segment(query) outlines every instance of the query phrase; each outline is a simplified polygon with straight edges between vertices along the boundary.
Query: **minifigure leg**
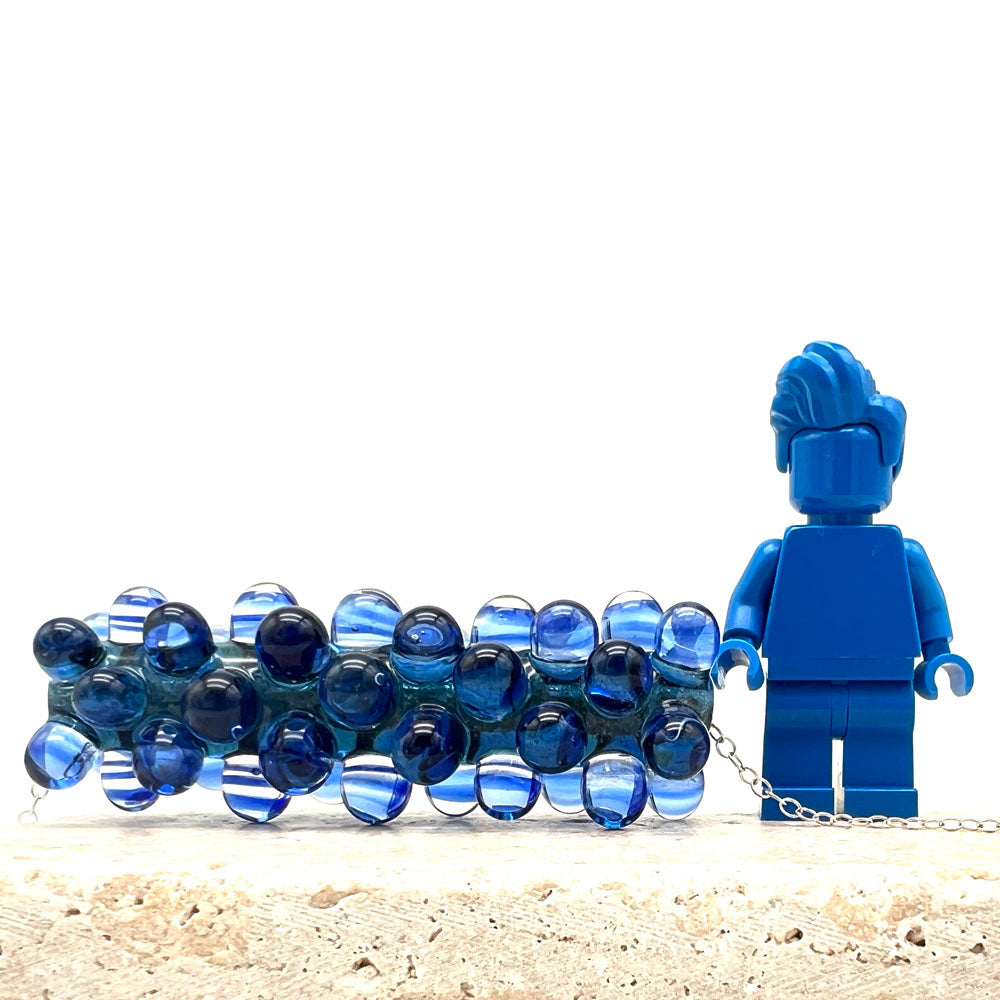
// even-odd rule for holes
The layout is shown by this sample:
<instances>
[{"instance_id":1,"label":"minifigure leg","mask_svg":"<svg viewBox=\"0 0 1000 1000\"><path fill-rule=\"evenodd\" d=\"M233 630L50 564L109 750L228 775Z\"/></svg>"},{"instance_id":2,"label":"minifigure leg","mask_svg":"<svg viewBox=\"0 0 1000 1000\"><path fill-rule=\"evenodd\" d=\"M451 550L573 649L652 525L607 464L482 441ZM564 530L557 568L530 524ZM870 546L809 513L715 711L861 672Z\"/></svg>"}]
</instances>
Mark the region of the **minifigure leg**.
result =
<instances>
[{"instance_id":1,"label":"minifigure leg","mask_svg":"<svg viewBox=\"0 0 1000 1000\"><path fill-rule=\"evenodd\" d=\"M763 766L763 775L771 784L776 795L793 797L814 810L833 811L831 732L832 699L831 684L827 682L797 682L768 680L766 697ZM787 820L774 800L766 800L762 803L761 818L767 820Z\"/></svg>"},{"instance_id":2,"label":"minifigure leg","mask_svg":"<svg viewBox=\"0 0 1000 1000\"><path fill-rule=\"evenodd\" d=\"M907 817L917 815L917 794L914 787L913 758L914 692L912 682L850 682L848 689L848 720L843 759L844 808L849 814L861 816L881 815Z\"/></svg>"}]
</instances>

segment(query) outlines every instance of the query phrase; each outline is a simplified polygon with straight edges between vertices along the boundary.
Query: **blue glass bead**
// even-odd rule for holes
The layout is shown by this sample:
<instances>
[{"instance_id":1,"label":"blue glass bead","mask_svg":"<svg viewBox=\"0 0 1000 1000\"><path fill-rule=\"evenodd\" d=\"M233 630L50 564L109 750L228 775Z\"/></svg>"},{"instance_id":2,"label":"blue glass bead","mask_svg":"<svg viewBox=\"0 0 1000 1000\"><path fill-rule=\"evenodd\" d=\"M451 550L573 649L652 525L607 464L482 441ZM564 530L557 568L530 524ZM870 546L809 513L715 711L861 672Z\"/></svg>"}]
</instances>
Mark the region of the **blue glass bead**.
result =
<instances>
[{"instance_id":1,"label":"blue glass bead","mask_svg":"<svg viewBox=\"0 0 1000 1000\"><path fill-rule=\"evenodd\" d=\"M103 645L93 630L85 623L73 618L56 618L45 623L36 632L33 643L34 658L50 678L57 681L75 681L87 670L99 663L105 652Z\"/></svg>"},{"instance_id":2,"label":"blue glass bead","mask_svg":"<svg viewBox=\"0 0 1000 1000\"><path fill-rule=\"evenodd\" d=\"M224 801L233 813L248 822L265 823L277 817L286 809L291 800L290 796L276 789L265 779L258 759L252 755L239 755L226 759L222 776L222 788Z\"/></svg>"},{"instance_id":3,"label":"blue glass bead","mask_svg":"<svg viewBox=\"0 0 1000 1000\"><path fill-rule=\"evenodd\" d=\"M343 801L341 790L341 783L343 768L343 762L335 758L329 777L321 786L313 791L313 797L327 805L340 805Z\"/></svg>"},{"instance_id":4,"label":"blue glass bead","mask_svg":"<svg viewBox=\"0 0 1000 1000\"><path fill-rule=\"evenodd\" d=\"M335 758L336 747L332 733L322 722L306 712L292 711L277 718L268 726L260 741L259 757L264 776L273 787L290 795L302 795L311 793L323 785L330 776Z\"/></svg>"},{"instance_id":5,"label":"blue glass bead","mask_svg":"<svg viewBox=\"0 0 1000 1000\"><path fill-rule=\"evenodd\" d=\"M395 681L386 661L380 656L370 652L348 651L334 656L320 678L318 688L321 705L334 722L344 727L359 730L372 728L384 720L391 710L394 702Z\"/></svg>"},{"instance_id":6,"label":"blue glass bead","mask_svg":"<svg viewBox=\"0 0 1000 1000\"><path fill-rule=\"evenodd\" d=\"M564 703L551 701L530 707L521 718L516 735L518 749L522 758L530 767L544 774L561 772L577 766L586 755L588 737L582 717L572 708Z\"/></svg>"},{"instance_id":7,"label":"blue glass bead","mask_svg":"<svg viewBox=\"0 0 1000 1000\"><path fill-rule=\"evenodd\" d=\"M331 638L333 643L342 649L353 649L385 646L391 642L396 624L402 616L400 607L392 597L381 590L367 588L354 591L340 601L334 613L331 625Z\"/></svg>"},{"instance_id":8,"label":"blue glass bead","mask_svg":"<svg viewBox=\"0 0 1000 1000\"><path fill-rule=\"evenodd\" d=\"M83 620L86 625L91 628L101 641L105 642L109 640L110 632L110 616L108 612L95 612L85 617Z\"/></svg>"},{"instance_id":9,"label":"blue glass bead","mask_svg":"<svg viewBox=\"0 0 1000 1000\"><path fill-rule=\"evenodd\" d=\"M479 642L467 648L458 661L454 675L455 692L460 704L472 717L485 722L501 722L522 707L529 693L529 685L521 659L507 646L494 642Z\"/></svg>"},{"instance_id":10,"label":"blue glass bead","mask_svg":"<svg viewBox=\"0 0 1000 1000\"><path fill-rule=\"evenodd\" d=\"M582 798L582 768L576 767L564 772L544 775L542 779L545 797L550 806L557 811L566 814L577 814L584 810Z\"/></svg>"},{"instance_id":11,"label":"blue glass bead","mask_svg":"<svg viewBox=\"0 0 1000 1000\"><path fill-rule=\"evenodd\" d=\"M224 759L220 757L206 757L197 781L198 785L209 790L218 791L222 789L222 780L225 763Z\"/></svg>"},{"instance_id":12,"label":"blue glass bead","mask_svg":"<svg viewBox=\"0 0 1000 1000\"><path fill-rule=\"evenodd\" d=\"M649 767L662 777L674 779L687 778L700 771L707 761L710 750L710 737L704 722L687 707L668 707L652 716L643 727L641 738L641 746Z\"/></svg>"},{"instance_id":13,"label":"blue glass bead","mask_svg":"<svg viewBox=\"0 0 1000 1000\"><path fill-rule=\"evenodd\" d=\"M225 667L219 667L200 674L187 685L181 699L181 718L195 735L209 743L228 744L238 741L253 730L259 719L259 700L251 680L243 671Z\"/></svg>"},{"instance_id":14,"label":"blue glass bead","mask_svg":"<svg viewBox=\"0 0 1000 1000\"><path fill-rule=\"evenodd\" d=\"M475 786L476 797L482 809L493 818L504 821L514 820L522 817L532 809L538 799L542 785L540 778L516 755L496 754L487 757L479 762L476 769Z\"/></svg>"},{"instance_id":15,"label":"blue glass bead","mask_svg":"<svg viewBox=\"0 0 1000 1000\"><path fill-rule=\"evenodd\" d=\"M165 596L157 590L147 587L136 587L125 591L116 598L109 612L109 638L111 642L123 645L136 645L143 642L145 620L152 609L166 602Z\"/></svg>"},{"instance_id":16,"label":"blue glass bead","mask_svg":"<svg viewBox=\"0 0 1000 1000\"><path fill-rule=\"evenodd\" d=\"M584 765L582 782L584 807L592 820L607 829L617 830L628 826L640 816L646 804L648 793L645 767L640 761L630 755L617 753L597 756Z\"/></svg>"},{"instance_id":17,"label":"blue glass bead","mask_svg":"<svg viewBox=\"0 0 1000 1000\"><path fill-rule=\"evenodd\" d=\"M705 780L703 771L685 779L672 779L664 778L650 771L647 775L650 802L659 817L669 820L678 820L686 818L696 811L702 800L704 793Z\"/></svg>"},{"instance_id":18,"label":"blue glass bead","mask_svg":"<svg viewBox=\"0 0 1000 1000\"><path fill-rule=\"evenodd\" d=\"M272 611L260 625L255 642L256 653L263 667L275 681L291 685L305 683L313 679L323 670L330 658L329 638L325 627L318 617L306 609L296 606Z\"/></svg>"},{"instance_id":19,"label":"blue glass bead","mask_svg":"<svg viewBox=\"0 0 1000 1000\"><path fill-rule=\"evenodd\" d=\"M254 645L258 628L268 614L277 608L295 606L297 602L291 592L279 584L270 582L262 582L251 586L238 597L231 613L229 634L233 642L243 645Z\"/></svg>"},{"instance_id":20,"label":"blue glass bead","mask_svg":"<svg viewBox=\"0 0 1000 1000\"><path fill-rule=\"evenodd\" d=\"M112 664L98 666L88 671L76 681L72 695L73 708L76 714L87 723L99 729L119 729L134 723L145 713L147 702L146 686L141 676L129 668Z\"/></svg>"},{"instance_id":21,"label":"blue glass bead","mask_svg":"<svg viewBox=\"0 0 1000 1000\"><path fill-rule=\"evenodd\" d=\"M544 606L537 614L532 624L530 640L530 656L532 664L546 678L556 681L578 680L583 672L584 665L598 642L598 631L597 624L590 612L580 604L570 601L557 601Z\"/></svg>"},{"instance_id":22,"label":"blue glass bead","mask_svg":"<svg viewBox=\"0 0 1000 1000\"><path fill-rule=\"evenodd\" d=\"M719 650L720 641L718 624L710 611L700 605L692 603L676 604L664 613L657 627L655 646L656 657L667 665L690 671L705 672L709 671Z\"/></svg>"},{"instance_id":23,"label":"blue glass bead","mask_svg":"<svg viewBox=\"0 0 1000 1000\"><path fill-rule=\"evenodd\" d=\"M485 642L494 642L503 644L514 650L527 650L530 645L531 629L535 616L535 611L531 604L522 598L511 595L503 595L494 598L484 604L475 617L471 632L472 643Z\"/></svg>"},{"instance_id":24,"label":"blue glass bead","mask_svg":"<svg viewBox=\"0 0 1000 1000\"><path fill-rule=\"evenodd\" d=\"M191 606L178 602L162 603L151 610L146 618L143 628L143 643L152 666L164 674L177 675L193 672L205 664L215 651L215 645L210 627L202 615Z\"/></svg>"},{"instance_id":25,"label":"blue glass bead","mask_svg":"<svg viewBox=\"0 0 1000 1000\"><path fill-rule=\"evenodd\" d=\"M469 735L464 725L454 716L439 705L431 704L420 704L403 716L396 726L393 735L392 760L398 772L411 783L430 786L444 780L454 773L462 761L469 746Z\"/></svg>"},{"instance_id":26,"label":"blue glass bead","mask_svg":"<svg viewBox=\"0 0 1000 1000\"><path fill-rule=\"evenodd\" d=\"M609 717L623 717L636 711L649 695L653 681L653 672L647 656L643 649L629 641L622 639L609 639L596 648L588 660L585 672L585 693L597 711Z\"/></svg>"},{"instance_id":27,"label":"blue glass bead","mask_svg":"<svg viewBox=\"0 0 1000 1000\"><path fill-rule=\"evenodd\" d=\"M117 808L127 812L138 812L150 807L159 799L158 794L142 786L135 776L131 752L115 749L104 752L100 773L103 790L109 801Z\"/></svg>"},{"instance_id":28,"label":"blue glass bead","mask_svg":"<svg viewBox=\"0 0 1000 1000\"><path fill-rule=\"evenodd\" d=\"M403 677L413 682L436 683L444 680L451 676L456 662L465 648L461 631L453 617L438 607L422 606L407 612L396 624L393 635L391 657L392 664Z\"/></svg>"},{"instance_id":29,"label":"blue glass bead","mask_svg":"<svg viewBox=\"0 0 1000 1000\"><path fill-rule=\"evenodd\" d=\"M68 725L50 720L40 727L31 737L25 750L24 763L31 781L40 787L48 789L62 789L74 786L94 767L100 763L101 754L93 742L82 733Z\"/></svg>"},{"instance_id":30,"label":"blue glass bead","mask_svg":"<svg viewBox=\"0 0 1000 1000\"><path fill-rule=\"evenodd\" d=\"M658 602L648 594L640 591L630 591L619 594L610 601L603 614L601 624L601 635L604 640L615 638L624 639L637 645L647 651L652 651L655 647L657 627L662 615L662 610Z\"/></svg>"},{"instance_id":31,"label":"blue glass bead","mask_svg":"<svg viewBox=\"0 0 1000 1000\"><path fill-rule=\"evenodd\" d=\"M341 790L345 806L353 816L363 822L374 825L389 822L401 814L410 798L411 785L395 771L390 760L380 755L364 754L345 759L341 780Z\"/></svg>"},{"instance_id":32,"label":"blue glass bead","mask_svg":"<svg viewBox=\"0 0 1000 1000\"><path fill-rule=\"evenodd\" d=\"M179 794L193 785L198 779L204 758L203 748L193 734L183 725L170 719L155 719L144 723L134 734L133 751L133 764L136 776L143 786L162 795Z\"/></svg>"},{"instance_id":33,"label":"blue glass bead","mask_svg":"<svg viewBox=\"0 0 1000 1000\"><path fill-rule=\"evenodd\" d=\"M432 786L427 786L426 791L428 799L437 811L448 817L460 817L466 815L476 808L477 798L475 785L477 769L475 765L462 765L448 778Z\"/></svg>"}]
</instances>

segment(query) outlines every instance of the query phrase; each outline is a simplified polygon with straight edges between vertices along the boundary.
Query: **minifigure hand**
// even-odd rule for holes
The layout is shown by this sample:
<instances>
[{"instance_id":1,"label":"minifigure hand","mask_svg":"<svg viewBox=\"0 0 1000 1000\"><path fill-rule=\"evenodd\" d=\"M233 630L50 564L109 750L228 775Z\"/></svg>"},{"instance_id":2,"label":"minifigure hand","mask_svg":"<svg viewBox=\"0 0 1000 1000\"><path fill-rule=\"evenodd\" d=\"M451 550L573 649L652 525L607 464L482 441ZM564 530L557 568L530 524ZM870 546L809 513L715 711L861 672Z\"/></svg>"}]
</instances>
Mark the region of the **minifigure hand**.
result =
<instances>
[{"instance_id":1,"label":"minifigure hand","mask_svg":"<svg viewBox=\"0 0 1000 1000\"><path fill-rule=\"evenodd\" d=\"M958 697L965 696L971 691L974 681L974 673L968 661L962 657L945 651L917 665L914 677L914 685L917 694L928 700L935 700L938 696L935 674L939 668L944 668L948 674L950 686L954 695Z\"/></svg>"},{"instance_id":2,"label":"minifigure hand","mask_svg":"<svg viewBox=\"0 0 1000 1000\"><path fill-rule=\"evenodd\" d=\"M765 683L765 676L757 650L751 643L743 639L735 638L724 641L721 645L711 670L711 678L717 688L721 690L725 684L725 678L728 671L737 666L747 666L747 685L750 690L757 690Z\"/></svg>"}]
</instances>

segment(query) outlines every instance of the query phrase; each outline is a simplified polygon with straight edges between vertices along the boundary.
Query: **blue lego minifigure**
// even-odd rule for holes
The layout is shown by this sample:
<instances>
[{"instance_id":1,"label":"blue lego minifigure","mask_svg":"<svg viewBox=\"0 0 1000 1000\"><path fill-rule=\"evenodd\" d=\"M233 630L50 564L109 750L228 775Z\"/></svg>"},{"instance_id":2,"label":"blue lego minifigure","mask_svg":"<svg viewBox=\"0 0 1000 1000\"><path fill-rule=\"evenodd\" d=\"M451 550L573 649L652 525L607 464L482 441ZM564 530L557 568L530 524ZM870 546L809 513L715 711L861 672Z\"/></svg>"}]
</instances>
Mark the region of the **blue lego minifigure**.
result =
<instances>
[{"instance_id":1,"label":"blue lego minifigure","mask_svg":"<svg viewBox=\"0 0 1000 1000\"><path fill-rule=\"evenodd\" d=\"M974 682L968 661L950 652L951 628L944 594L923 548L891 525L873 524L873 515L887 508L903 456L905 409L897 399L877 394L872 376L845 347L817 341L780 369L771 412L779 471L789 473L791 506L807 516L807 524L789 527L782 540L766 540L757 549L734 590L728 609L724 637L711 674L720 689L729 669L746 665L748 687L758 689L765 680L757 648L768 661L763 770L778 796L791 796L815 810L835 811L832 766L832 740L843 740L843 811L855 815L915 816L918 808L913 773L914 692L929 700L937 698L936 671L945 668L955 696L967 695ZM775 800L763 802L762 819L785 819Z\"/></svg>"}]
</instances>

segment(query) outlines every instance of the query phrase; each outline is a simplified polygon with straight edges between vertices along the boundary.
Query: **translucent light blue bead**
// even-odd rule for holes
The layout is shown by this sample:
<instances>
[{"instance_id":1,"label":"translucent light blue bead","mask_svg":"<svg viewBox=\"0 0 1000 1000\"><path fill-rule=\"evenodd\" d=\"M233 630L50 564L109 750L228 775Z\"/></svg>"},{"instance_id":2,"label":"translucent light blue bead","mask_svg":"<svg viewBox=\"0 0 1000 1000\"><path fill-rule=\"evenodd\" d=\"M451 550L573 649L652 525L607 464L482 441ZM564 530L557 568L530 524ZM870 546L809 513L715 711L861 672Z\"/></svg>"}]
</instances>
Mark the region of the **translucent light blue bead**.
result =
<instances>
[{"instance_id":1,"label":"translucent light blue bead","mask_svg":"<svg viewBox=\"0 0 1000 1000\"><path fill-rule=\"evenodd\" d=\"M641 745L648 767L664 778L680 779L689 777L700 771L707 761L710 751L710 737L704 722L688 708L681 706L669 707L653 715L644 725L641 735Z\"/></svg>"},{"instance_id":2,"label":"translucent light blue bead","mask_svg":"<svg viewBox=\"0 0 1000 1000\"><path fill-rule=\"evenodd\" d=\"M482 606L475 617L471 632L472 643L485 642L494 642L503 644L514 650L527 650L530 645L531 628L535 617L535 611L531 604L522 598L511 595L502 595L492 599Z\"/></svg>"},{"instance_id":3,"label":"translucent light blue bead","mask_svg":"<svg viewBox=\"0 0 1000 1000\"><path fill-rule=\"evenodd\" d=\"M561 773L543 775L542 780L545 797L550 806L557 811L566 814L577 814L585 810L582 798L582 780L583 768L577 767Z\"/></svg>"},{"instance_id":4,"label":"translucent light blue bead","mask_svg":"<svg viewBox=\"0 0 1000 1000\"><path fill-rule=\"evenodd\" d=\"M204 752L200 743L186 727L171 719L153 719L143 724L135 733L133 747L133 764L136 776L143 786L162 795L179 794L195 784L200 774L204 758Z\"/></svg>"},{"instance_id":5,"label":"translucent light blue bead","mask_svg":"<svg viewBox=\"0 0 1000 1000\"><path fill-rule=\"evenodd\" d=\"M387 757L371 754L363 754L345 759L341 780L341 790L345 806L353 816L363 822L374 825L391 821L402 813L410 797L411 784L399 775Z\"/></svg>"},{"instance_id":6,"label":"translucent light blue bead","mask_svg":"<svg viewBox=\"0 0 1000 1000\"><path fill-rule=\"evenodd\" d=\"M32 782L45 789L62 789L74 786L93 768L100 763L101 753L90 739L82 733L68 725L58 722L48 721L33 734L25 750L24 761L27 772Z\"/></svg>"},{"instance_id":7,"label":"translucent light blue bead","mask_svg":"<svg viewBox=\"0 0 1000 1000\"><path fill-rule=\"evenodd\" d=\"M480 642L470 646L459 659L454 672L455 693L461 705L473 718L487 722L501 722L523 706L529 692L528 680L521 660L509 647L496 642Z\"/></svg>"},{"instance_id":8,"label":"translucent light blue bead","mask_svg":"<svg viewBox=\"0 0 1000 1000\"><path fill-rule=\"evenodd\" d=\"M274 582L262 582L251 586L238 597L231 613L229 634L233 641L242 645L254 645L259 625L269 613L277 608L293 606L297 604L293 594L286 588Z\"/></svg>"},{"instance_id":9,"label":"translucent light blue bead","mask_svg":"<svg viewBox=\"0 0 1000 1000\"><path fill-rule=\"evenodd\" d=\"M539 776L516 755L496 754L482 759L476 767L475 792L480 806L488 815L498 820L507 821L518 819L528 813L536 803L542 786Z\"/></svg>"},{"instance_id":10,"label":"translucent light blue bead","mask_svg":"<svg viewBox=\"0 0 1000 1000\"><path fill-rule=\"evenodd\" d=\"M223 798L231 811L239 817L249 822L264 823L274 819L286 809L292 798L273 787L264 777L257 757L250 755L240 755L226 759L222 777Z\"/></svg>"},{"instance_id":11,"label":"translucent light blue bead","mask_svg":"<svg viewBox=\"0 0 1000 1000\"><path fill-rule=\"evenodd\" d=\"M407 612L397 623L394 630L390 657L392 664L403 677L415 683L437 683L451 676L456 662L464 649L464 641L461 631L454 618L442 609L431 606L422 606Z\"/></svg>"},{"instance_id":12,"label":"translucent light blue bead","mask_svg":"<svg viewBox=\"0 0 1000 1000\"><path fill-rule=\"evenodd\" d=\"M44 623L35 634L33 642L33 654L37 662L51 679L58 681L74 681L100 662L105 654L104 647L96 634L86 623L73 618L57 618Z\"/></svg>"},{"instance_id":13,"label":"translucent light blue bead","mask_svg":"<svg viewBox=\"0 0 1000 1000\"><path fill-rule=\"evenodd\" d=\"M700 804L704 794L705 780L703 771L684 779L666 779L651 771L647 774L650 801L656 813L663 819L672 820L684 819L694 813Z\"/></svg>"},{"instance_id":14,"label":"translucent light blue bead","mask_svg":"<svg viewBox=\"0 0 1000 1000\"><path fill-rule=\"evenodd\" d=\"M324 784L312 792L313 797L327 805L339 805L343 803L343 797L341 791L341 781L344 763L340 760L334 760L330 775Z\"/></svg>"},{"instance_id":15,"label":"translucent light blue bead","mask_svg":"<svg viewBox=\"0 0 1000 1000\"><path fill-rule=\"evenodd\" d=\"M151 665L160 672L172 675L179 675L193 672L205 664L215 651L215 645L211 629L204 617L192 606L179 602L161 603L149 611L143 626L143 643Z\"/></svg>"},{"instance_id":16,"label":"translucent light blue bead","mask_svg":"<svg viewBox=\"0 0 1000 1000\"><path fill-rule=\"evenodd\" d=\"M336 748L332 733L324 724L307 712L293 711L280 716L269 724L260 741L259 752L260 765L267 781L280 791L292 795L309 794L323 785L332 773Z\"/></svg>"},{"instance_id":17,"label":"translucent light blue bead","mask_svg":"<svg viewBox=\"0 0 1000 1000\"><path fill-rule=\"evenodd\" d=\"M391 710L394 702L395 682L391 671L382 655L369 652L352 650L339 653L333 657L319 679L318 691L321 705L333 721L342 727L359 730L370 729L384 720Z\"/></svg>"},{"instance_id":18,"label":"translucent light blue bead","mask_svg":"<svg viewBox=\"0 0 1000 1000\"><path fill-rule=\"evenodd\" d=\"M225 667L219 667L200 674L187 685L181 699L181 715L186 725L200 738L210 743L229 744L239 740L252 731L257 724L260 712L259 700L250 677L241 670Z\"/></svg>"},{"instance_id":19,"label":"translucent light blue bead","mask_svg":"<svg viewBox=\"0 0 1000 1000\"><path fill-rule=\"evenodd\" d=\"M662 615L662 610L658 602L648 594L640 591L628 591L615 596L604 610L601 623L601 635L604 640L615 638L624 639L651 652L654 648L657 627Z\"/></svg>"},{"instance_id":20,"label":"translucent light blue bead","mask_svg":"<svg viewBox=\"0 0 1000 1000\"><path fill-rule=\"evenodd\" d=\"M592 820L607 829L619 830L629 825L640 816L646 804L648 793L645 767L640 761L628 754L615 753L597 756L588 761L583 768L582 786L584 807Z\"/></svg>"},{"instance_id":21,"label":"translucent light blue bead","mask_svg":"<svg viewBox=\"0 0 1000 1000\"><path fill-rule=\"evenodd\" d=\"M720 640L718 625L710 610L692 602L673 605L664 613L657 626L654 665L661 673L666 673L656 659L669 666L689 671L705 672L709 671L719 650Z\"/></svg>"},{"instance_id":22,"label":"translucent light blue bead","mask_svg":"<svg viewBox=\"0 0 1000 1000\"><path fill-rule=\"evenodd\" d=\"M218 791L222 789L222 779L225 763L221 757L206 757L197 781L198 785L209 790Z\"/></svg>"},{"instance_id":23,"label":"translucent light blue bead","mask_svg":"<svg viewBox=\"0 0 1000 1000\"><path fill-rule=\"evenodd\" d=\"M636 711L647 698L652 688L653 672L648 656L640 646L624 639L610 639L598 646L588 659L584 677L584 688L586 695L596 710L604 715L615 718L624 717Z\"/></svg>"},{"instance_id":24,"label":"translucent light blue bead","mask_svg":"<svg viewBox=\"0 0 1000 1000\"><path fill-rule=\"evenodd\" d=\"M544 774L566 771L580 764L586 754L588 737L583 718L579 713L567 704L551 701L532 706L523 715L516 732L517 747L521 757L531 768Z\"/></svg>"},{"instance_id":25,"label":"translucent light blue bead","mask_svg":"<svg viewBox=\"0 0 1000 1000\"><path fill-rule=\"evenodd\" d=\"M72 695L73 711L87 723L99 729L119 729L133 724L146 712L147 694L145 682L138 673L126 667L113 664L102 664L88 671L76 681Z\"/></svg>"},{"instance_id":26,"label":"translucent light blue bead","mask_svg":"<svg viewBox=\"0 0 1000 1000\"><path fill-rule=\"evenodd\" d=\"M570 601L556 601L545 606L537 613L531 627L530 658L533 665L546 678L556 681L567 681L579 679L588 658L598 643L598 629L597 624L590 612L580 604Z\"/></svg>"},{"instance_id":27,"label":"translucent light blue bead","mask_svg":"<svg viewBox=\"0 0 1000 1000\"><path fill-rule=\"evenodd\" d=\"M260 625L255 642L255 651L262 666L272 679L279 683L291 685L308 683L317 677L326 666L332 654L326 627L316 615L304 608L295 606L273 610Z\"/></svg>"},{"instance_id":28,"label":"translucent light blue bead","mask_svg":"<svg viewBox=\"0 0 1000 1000\"><path fill-rule=\"evenodd\" d=\"M462 762L469 745L469 734L464 725L453 715L441 706L434 704L420 704L403 716L394 729L391 756L397 771L409 782L422 785L433 785L451 776Z\"/></svg>"},{"instance_id":29,"label":"translucent light blue bead","mask_svg":"<svg viewBox=\"0 0 1000 1000\"><path fill-rule=\"evenodd\" d=\"M135 776L131 752L115 749L104 752L100 773L103 790L109 801L117 808L127 812L138 812L150 807L159 799L158 794L144 787Z\"/></svg>"},{"instance_id":30,"label":"translucent light blue bead","mask_svg":"<svg viewBox=\"0 0 1000 1000\"><path fill-rule=\"evenodd\" d=\"M391 596L381 590L365 588L357 590L344 597L339 603L334 613L331 625L331 641L341 649L354 649L385 646L392 641L394 629L402 614L400 607Z\"/></svg>"},{"instance_id":31,"label":"translucent light blue bead","mask_svg":"<svg viewBox=\"0 0 1000 1000\"><path fill-rule=\"evenodd\" d=\"M449 817L460 817L466 815L477 807L477 799L475 785L477 767L473 765L461 765L450 777L434 785L426 787L427 797L437 811Z\"/></svg>"},{"instance_id":32,"label":"translucent light blue bead","mask_svg":"<svg viewBox=\"0 0 1000 1000\"><path fill-rule=\"evenodd\" d=\"M164 603L166 599L164 595L155 589L147 587L136 587L125 591L116 598L109 612L109 638L111 642L126 645L135 645L143 642L143 628L146 618L152 609Z\"/></svg>"},{"instance_id":33,"label":"translucent light blue bead","mask_svg":"<svg viewBox=\"0 0 1000 1000\"><path fill-rule=\"evenodd\" d=\"M106 612L96 612L87 616L83 619L84 623L88 625L102 642L109 641L109 631L110 615Z\"/></svg>"}]
</instances>

